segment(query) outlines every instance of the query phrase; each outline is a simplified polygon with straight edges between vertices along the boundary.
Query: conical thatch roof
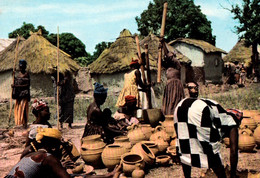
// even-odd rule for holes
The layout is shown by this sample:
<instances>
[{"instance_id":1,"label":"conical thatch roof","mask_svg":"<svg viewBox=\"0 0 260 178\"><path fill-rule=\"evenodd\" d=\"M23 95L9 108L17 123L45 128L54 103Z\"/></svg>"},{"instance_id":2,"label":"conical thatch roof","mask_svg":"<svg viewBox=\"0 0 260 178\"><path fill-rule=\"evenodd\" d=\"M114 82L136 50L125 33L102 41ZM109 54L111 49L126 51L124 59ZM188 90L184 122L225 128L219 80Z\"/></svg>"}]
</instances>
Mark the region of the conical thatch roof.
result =
<instances>
[{"instance_id":1,"label":"conical thatch roof","mask_svg":"<svg viewBox=\"0 0 260 178\"><path fill-rule=\"evenodd\" d=\"M237 61L246 65L244 66L249 66L251 61L252 51L252 46L248 47L245 46L245 40L243 39L239 41L238 41L236 45L231 49L227 55L223 58L224 62L233 62Z\"/></svg>"},{"instance_id":2,"label":"conical thatch roof","mask_svg":"<svg viewBox=\"0 0 260 178\"><path fill-rule=\"evenodd\" d=\"M109 49L104 50L98 58L98 59L89 65L89 68L91 73L102 74L106 73L109 74L124 71L130 69L129 65L132 59L133 58L137 58L137 48L135 40L129 30L125 29L124 30L120 32L120 35L115 42L111 45ZM151 60L150 61L150 65L151 69L155 68L156 66L157 61ZM142 48L141 51L145 51Z\"/></svg>"},{"instance_id":3,"label":"conical thatch roof","mask_svg":"<svg viewBox=\"0 0 260 178\"><path fill-rule=\"evenodd\" d=\"M18 55L16 68L18 69L18 63L19 59L25 59L27 62L27 70L32 73L43 73L50 74L55 71L53 68L57 66L57 47L53 45L38 32L33 34L26 40L21 40L18 47ZM0 53L0 72L14 69L13 68L13 63L14 61L16 44L17 40L15 40L10 46ZM79 69L79 65L75 61L71 59L69 55L59 49L59 69L61 73L76 71Z\"/></svg>"},{"instance_id":4,"label":"conical thatch roof","mask_svg":"<svg viewBox=\"0 0 260 178\"><path fill-rule=\"evenodd\" d=\"M208 53L213 52L219 52L227 54L227 52L219 48L218 48L207 42L202 40L193 39L185 38L179 38L175 40L174 40L169 43L170 45L177 44L175 43L181 42L196 46L197 47L201 48L204 52Z\"/></svg>"},{"instance_id":5,"label":"conical thatch roof","mask_svg":"<svg viewBox=\"0 0 260 178\"><path fill-rule=\"evenodd\" d=\"M151 33L141 41L140 44L142 48L145 48L144 45L146 42L148 45L148 50L151 55L155 61L158 59L158 54L159 38L153 34ZM191 62L191 60L180 52L168 44L166 42L166 46L168 50L175 53L178 60L182 63L186 64ZM164 54L164 51L163 52Z\"/></svg>"}]
</instances>

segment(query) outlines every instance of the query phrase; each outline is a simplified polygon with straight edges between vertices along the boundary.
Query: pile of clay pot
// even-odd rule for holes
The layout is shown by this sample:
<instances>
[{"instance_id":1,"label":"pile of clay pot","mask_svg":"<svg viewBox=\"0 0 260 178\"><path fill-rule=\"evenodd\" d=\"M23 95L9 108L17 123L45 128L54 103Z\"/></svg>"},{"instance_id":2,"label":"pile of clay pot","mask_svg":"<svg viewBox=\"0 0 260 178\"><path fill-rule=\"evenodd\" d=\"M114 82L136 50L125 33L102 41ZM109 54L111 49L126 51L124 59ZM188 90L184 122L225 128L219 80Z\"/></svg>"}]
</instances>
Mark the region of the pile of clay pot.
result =
<instances>
[{"instance_id":1,"label":"pile of clay pot","mask_svg":"<svg viewBox=\"0 0 260 178\"><path fill-rule=\"evenodd\" d=\"M241 152L246 152L253 153L255 148L260 148L260 113L256 110L243 110L243 114L244 118L243 118L239 127L239 136L238 147ZM230 146L229 139L230 138L224 138L223 140L226 146L228 147Z\"/></svg>"},{"instance_id":2,"label":"pile of clay pot","mask_svg":"<svg viewBox=\"0 0 260 178\"><path fill-rule=\"evenodd\" d=\"M114 143L107 145L103 142L100 135L93 135L82 138L81 153L81 157L87 164L91 165L96 168L102 167L103 164L109 170L113 170L115 166L121 163L122 167L123 175L122 176L139 178L144 177L146 172L150 169L159 166L168 166L171 159L174 164L178 163L177 162L176 151L176 135L174 127L173 115L169 115L165 116L165 120L153 128L150 124L135 124L128 127L128 132L127 136L119 136L114 138Z\"/></svg>"}]
</instances>

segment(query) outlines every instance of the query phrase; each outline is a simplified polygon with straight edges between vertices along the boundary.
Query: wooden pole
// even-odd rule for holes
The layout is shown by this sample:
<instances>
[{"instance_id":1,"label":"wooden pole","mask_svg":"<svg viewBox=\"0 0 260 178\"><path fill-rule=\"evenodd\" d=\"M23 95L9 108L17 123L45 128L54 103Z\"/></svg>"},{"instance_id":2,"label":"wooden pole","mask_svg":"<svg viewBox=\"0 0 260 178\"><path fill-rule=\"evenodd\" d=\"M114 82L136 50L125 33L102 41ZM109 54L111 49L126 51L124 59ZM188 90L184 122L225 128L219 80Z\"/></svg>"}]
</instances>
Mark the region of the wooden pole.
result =
<instances>
[{"instance_id":1,"label":"wooden pole","mask_svg":"<svg viewBox=\"0 0 260 178\"><path fill-rule=\"evenodd\" d=\"M167 10L168 3L166 2L164 3L163 14L161 26L161 29L160 38L163 38L164 37L165 27L166 18ZM161 68L162 52L162 45L159 45L158 58L158 69L157 82L160 83L161 81Z\"/></svg>"},{"instance_id":2,"label":"wooden pole","mask_svg":"<svg viewBox=\"0 0 260 178\"><path fill-rule=\"evenodd\" d=\"M58 86L59 80L59 27L57 27L57 80L56 84L57 92L56 91L57 95L56 98L57 96L57 128L60 129L59 118L59 84Z\"/></svg>"},{"instance_id":3,"label":"wooden pole","mask_svg":"<svg viewBox=\"0 0 260 178\"><path fill-rule=\"evenodd\" d=\"M14 85L15 83L14 84L15 79L16 63L18 56L18 47L20 39L20 36L18 35L16 46L15 51L15 56L13 66L13 72L12 81ZM12 110L12 104L13 106L12 102L12 98L13 88L11 88L11 92L10 103L10 109L9 113L8 126L10 125Z\"/></svg>"},{"instance_id":4,"label":"wooden pole","mask_svg":"<svg viewBox=\"0 0 260 178\"><path fill-rule=\"evenodd\" d=\"M143 83L146 84L147 83L146 80L144 69L143 61L142 60L140 47L139 40L138 36L136 35L135 37L137 48L138 53L139 63L141 65L140 69L141 67L141 72L143 80Z\"/></svg>"},{"instance_id":5,"label":"wooden pole","mask_svg":"<svg viewBox=\"0 0 260 178\"><path fill-rule=\"evenodd\" d=\"M145 48L145 57L146 61L147 77L147 83L150 84L151 84L151 76L149 62L148 48L148 44L146 43L144 44ZM152 109L151 94L151 89L148 89L147 95L148 109Z\"/></svg>"}]
</instances>

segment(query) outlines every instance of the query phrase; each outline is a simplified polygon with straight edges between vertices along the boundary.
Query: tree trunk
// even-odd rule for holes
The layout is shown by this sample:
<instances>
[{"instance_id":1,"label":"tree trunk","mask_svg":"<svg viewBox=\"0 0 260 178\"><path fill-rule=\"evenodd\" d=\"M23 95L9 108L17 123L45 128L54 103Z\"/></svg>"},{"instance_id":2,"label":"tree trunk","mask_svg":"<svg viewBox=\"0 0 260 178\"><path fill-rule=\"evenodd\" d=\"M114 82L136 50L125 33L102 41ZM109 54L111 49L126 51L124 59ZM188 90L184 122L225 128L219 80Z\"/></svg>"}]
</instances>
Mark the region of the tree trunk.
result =
<instances>
[{"instance_id":1,"label":"tree trunk","mask_svg":"<svg viewBox=\"0 0 260 178\"><path fill-rule=\"evenodd\" d=\"M251 58L252 62L252 70L254 71L252 71L254 79L255 82L259 82L260 81L259 70L259 54L257 50L257 43L255 40L252 45L252 54Z\"/></svg>"}]
</instances>

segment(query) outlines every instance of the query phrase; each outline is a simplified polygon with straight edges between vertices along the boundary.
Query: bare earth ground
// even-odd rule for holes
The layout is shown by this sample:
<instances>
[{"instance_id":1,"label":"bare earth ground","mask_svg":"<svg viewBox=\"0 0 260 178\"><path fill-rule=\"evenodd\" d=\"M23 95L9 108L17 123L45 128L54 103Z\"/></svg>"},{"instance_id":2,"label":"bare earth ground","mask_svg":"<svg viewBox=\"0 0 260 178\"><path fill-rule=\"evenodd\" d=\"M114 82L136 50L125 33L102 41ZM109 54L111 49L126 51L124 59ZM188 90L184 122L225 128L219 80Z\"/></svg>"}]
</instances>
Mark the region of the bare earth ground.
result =
<instances>
[{"instance_id":1,"label":"bare earth ground","mask_svg":"<svg viewBox=\"0 0 260 178\"><path fill-rule=\"evenodd\" d=\"M0 177L4 177L10 170L19 160L20 154L23 149L23 145L25 141L25 137L22 135L25 130L20 128L14 128L14 137L10 137L0 138ZM255 149L253 153L239 152L238 170L260 171L260 149ZM171 164L167 167L157 167L149 170L149 171L146 175L147 178L154 178L161 177L159 178L178 177L183 177L182 170L180 165L175 165ZM75 144L78 149L80 148L80 139L83 133L84 129L84 123L76 123L73 125L73 129L63 129L62 132L64 138L69 139ZM227 149L223 143L222 152L222 158L224 165L229 165L229 147ZM200 177L201 171L205 172L207 170L203 169L193 168L192 171L192 177ZM94 171L98 174L103 174L107 172L107 169L95 169ZM206 177L212 177L214 176L206 174Z\"/></svg>"}]
</instances>

